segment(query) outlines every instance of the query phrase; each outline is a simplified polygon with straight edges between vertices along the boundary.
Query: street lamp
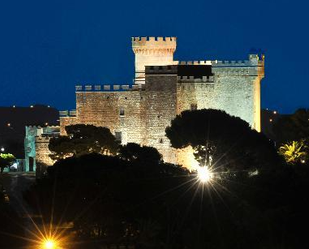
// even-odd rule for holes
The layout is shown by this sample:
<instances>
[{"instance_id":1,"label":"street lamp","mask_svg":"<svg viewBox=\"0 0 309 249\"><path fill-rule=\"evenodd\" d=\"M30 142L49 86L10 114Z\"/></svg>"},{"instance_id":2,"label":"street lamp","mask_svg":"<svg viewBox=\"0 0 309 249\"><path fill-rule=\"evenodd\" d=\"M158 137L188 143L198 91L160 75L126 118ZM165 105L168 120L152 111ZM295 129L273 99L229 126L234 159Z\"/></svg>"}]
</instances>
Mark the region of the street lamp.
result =
<instances>
[{"instance_id":1,"label":"street lamp","mask_svg":"<svg viewBox=\"0 0 309 249\"><path fill-rule=\"evenodd\" d=\"M44 245L45 248L47 249L51 249L55 248L54 242L49 240L50 241L46 241Z\"/></svg>"},{"instance_id":2,"label":"street lamp","mask_svg":"<svg viewBox=\"0 0 309 249\"><path fill-rule=\"evenodd\" d=\"M56 245L57 246L55 241L51 239L49 239L44 241L43 241L42 245L42 249L56 249Z\"/></svg>"},{"instance_id":3,"label":"street lamp","mask_svg":"<svg viewBox=\"0 0 309 249\"><path fill-rule=\"evenodd\" d=\"M65 230L60 231L58 228L64 229L68 229L66 228L58 227L57 226L57 230L51 228L46 231L41 231L39 227L37 227L37 231L38 233L32 241L33 241L35 245L31 248L42 249L64 249L65 244L68 243L68 239L69 239L68 235L63 235L63 232L65 232Z\"/></svg>"},{"instance_id":4,"label":"street lamp","mask_svg":"<svg viewBox=\"0 0 309 249\"><path fill-rule=\"evenodd\" d=\"M0 150L2 151L0 152L2 152L6 151L5 150L4 146L3 148L2 146Z\"/></svg>"},{"instance_id":5,"label":"street lamp","mask_svg":"<svg viewBox=\"0 0 309 249\"><path fill-rule=\"evenodd\" d=\"M207 166L202 166L204 167L198 167L197 170L197 174L198 178L201 183L207 183L211 181L213 177L213 173L211 172Z\"/></svg>"}]
</instances>

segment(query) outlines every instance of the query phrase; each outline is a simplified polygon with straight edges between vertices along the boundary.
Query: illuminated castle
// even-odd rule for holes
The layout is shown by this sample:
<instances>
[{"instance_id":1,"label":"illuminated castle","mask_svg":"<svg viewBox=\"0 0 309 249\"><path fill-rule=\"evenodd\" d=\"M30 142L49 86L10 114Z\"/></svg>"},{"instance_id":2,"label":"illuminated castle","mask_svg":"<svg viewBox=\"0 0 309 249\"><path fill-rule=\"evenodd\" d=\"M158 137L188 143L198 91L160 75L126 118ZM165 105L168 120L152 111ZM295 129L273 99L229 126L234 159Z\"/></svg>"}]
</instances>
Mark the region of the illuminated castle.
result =
<instances>
[{"instance_id":1,"label":"illuminated castle","mask_svg":"<svg viewBox=\"0 0 309 249\"><path fill-rule=\"evenodd\" d=\"M209 108L223 110L230 114L241 118L249 123L253 129L260 131L260 83L264 75L264 58L256 54L250 54L248 60L242 61L220 61L216 60L180 62L174 60L174 53L176 49L176 37L132 37L132 46L135 57L135 84L113 85L76 85L76 111L60 111L60 125L61 135L65 134L65 126L73 124L90 124L109 128L116 137L123 144L132 142L157 148L162 155L165 161L174 163L185 164L183 154L171 148L169 140L165 135L165 128L170 125L172 119L184 110Z\"/></svg>"}]
</instances>

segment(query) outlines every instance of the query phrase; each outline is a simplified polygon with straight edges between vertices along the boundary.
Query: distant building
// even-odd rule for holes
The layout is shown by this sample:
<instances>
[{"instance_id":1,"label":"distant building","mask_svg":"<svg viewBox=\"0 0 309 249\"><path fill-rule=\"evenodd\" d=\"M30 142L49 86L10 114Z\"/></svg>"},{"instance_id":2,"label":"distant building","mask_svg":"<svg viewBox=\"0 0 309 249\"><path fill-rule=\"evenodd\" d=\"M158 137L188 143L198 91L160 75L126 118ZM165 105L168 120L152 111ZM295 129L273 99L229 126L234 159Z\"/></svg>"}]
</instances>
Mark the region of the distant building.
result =
<instances>
[{"instance_id":1,"label":"distant building","mask_svg":"<svg viewBox=\"0 0 309 249\"><path fill-rule=\"evenodd\" d=\"M25 154L25 162L24 171L28 172L31 171L36 171L38 166L44 166L42 167L53 165L53 160L49 157L50 151L48 147L51 138L59 136L60 132L60 126L48 126L44 127L36 126L26 126L25 129L26 133L24 142Z\"/></svg>"},{"instance_id":2,"label":"distant building","mask_svg":"<svg viewBox=\"0 0 309 249\"><path fill-rule=\"evenodd\" d=\"M172 119L183 111L207 108L224 110L229 114L239 117L248 122L257 131L261 131L260 108L260 83L264 76L264 55L250 54L248 60L242 61L220 61L216 60L183 62L174 60L174 53L176 49L176 37L132 37L132 48L135 55L135 85L76 85L76 110L70 112L66 111L61 112L60 122L61 134L65 135L65 126L76 124L89 124L106 127L124 144L132 142L157 148L162 155L165 161L190 166L185 161L189 153L176 151L170 146L169 140L165 136L165 128L170 125Z\"/></svg>"}]
</instances>

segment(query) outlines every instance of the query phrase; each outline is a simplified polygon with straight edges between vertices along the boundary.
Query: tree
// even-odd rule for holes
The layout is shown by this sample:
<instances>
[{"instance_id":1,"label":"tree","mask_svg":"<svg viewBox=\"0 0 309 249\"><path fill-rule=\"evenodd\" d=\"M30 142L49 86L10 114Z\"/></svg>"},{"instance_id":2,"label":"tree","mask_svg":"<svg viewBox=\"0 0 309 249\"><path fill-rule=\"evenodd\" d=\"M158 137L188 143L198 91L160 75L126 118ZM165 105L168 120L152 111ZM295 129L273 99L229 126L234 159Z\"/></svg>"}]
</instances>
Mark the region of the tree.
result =
<instances>
[{"instance_id":1,"label":"tree","mask_svg":"<svg viewBox=\"0 0 309 249\"><path fill-rule=\"evenodd\" d=\"M137 160L129 161L114 157L96 154L88 154L77 157L72 157L56 162L53 167L49 167L46 176L38 181L25 193L25 197L30 205L35 209L38 203L43 216L48 218L53 211L53 218L56 223L61 219L65 222L74 222L74 230L78 237L86 240L93 238L103 240L107 243L122 243L133 242L144 244L148 237L154 244L158 231L152 233L146 229L157 229L157 220L151 220L151 213L158 212L156 203L151 199L170 187L171 181L184 181L188 175L186 170L176 166L164 165L170 170L163 170L158 164L151 167L143 167ZM163 181L164 189L158 184ZM184 176L179 178L173 176ZM54 197L55 206L52 201ZM51 191L55 187L56 191Z\"/></svg>"},{"instance_id":2,"label":"tree","mask_svg":"<svg viewBox=\"0 0 309 249\"><path fill-rule=\"evenodd\" d=\"M294 114L290 115L284 115L275 122L273 126L273 130L277 141L280 143L284 143L294 141L299 141L303 139L309 139L309 109L298 109Z\"/></svg>"},{"instance_id":3,"label":"tree","mask_svg":"<svg viewBox=\"0 0 309 249\"><path fill-rule=\"evenodd\" d=\"M63 158L74 156L78 157L85 154L95 153L106 154L116 154L119 145L115 138L112 134L108 128L102 127L97 127L92 125L87 125L79 124L65 127L68 136L62 136L50 139L49 148L53 154L50 155L53 160L65 159Z\"/></svg>"},{"instance_id":4,"label":"tree","mask_svg":"<svg viewBox=\"0 0 309 249\"><path fill-rule=\"evenodd\" d=\"M134 161L153 165L154 164L158 164L163 161L162 160L162 155L155 148L146 146L140 146L139 144L133 143L127 143L129 144L120 147L119 153L119 157L125 160L130 161Z\"/></svg>"},{"instance_id":5,"label":"tree","mask_svg":"<svg viewBox=\"0 0 309 249\"><path fill-rule=\"evenodd\" d=\"M9 153L1 153L0 156L0 163L1 173L3 173L4 168L11 166L12 164L16 159L14 155Z\"/></svg>"},{"instance_id":6,"label":"tree","mask_svg":"<svg viewBox=\"0 0 309 249\"><path fill-rule=\"evenodd\" d=\"M279 149L279 154L284 157L285 161L289 164L305 163L307 158L308 158L308 147L306 146L304 141L303 140L301 141L293 141L282 145Z\"/></svg>"},{"instance_id":7,"label":"tree","mask_svg":"<svg viewBox=\"0 0 309 249\"><path fill-rule=\"evenodd\" d=\"M188 175L186 171L178 167L169 165L172 174L162 171L159 165L151 167L143 167L135 160L130 161L112 157L95 154L89 154L78 157L67 158L58 162L52 167L48 168L46 177L37 181L25 194L29 204L49 224L51 217L56 225L65 222L74 224L71 230L74 237L70 238L72 248L93 248L89 246L89 241L95 241L99 244L94 248L125 247L131 247L143 249L164 248L178 249L191 248L237 248L242 249L279 248L283 244L288 248L308 248L307 232L303 227L309 222L309 201L303 190L308 188L308 175L301 174L297 175L287 174L283 177L273 174L268 175L262 174L253 177L245 178L241 184L237 181L220 181L221 187L198 184L194 175ZM80 240L86 244L80 245Z\"/></svg>"},{"instance_id":8,"label":"tree","mask_svg":"<svg viewBox=\"0 0 309 249\"><path fill-rule=\"evenodd\" d=\"M264 168L269 169L276 165L278 161L278 157L273 146L265 136L250 127L248 123L237 117L231 116L223 111L210 109L202 109L204 110L184 111L171 122L171 126L166 128L166 135L170 140L173 147L179 149L184 148L191 145L195 151L194 153L195 157L201 166L206 165L213 164L214 168L222 170L254 170L260 168Z\"/></svg>"}]
</instances>

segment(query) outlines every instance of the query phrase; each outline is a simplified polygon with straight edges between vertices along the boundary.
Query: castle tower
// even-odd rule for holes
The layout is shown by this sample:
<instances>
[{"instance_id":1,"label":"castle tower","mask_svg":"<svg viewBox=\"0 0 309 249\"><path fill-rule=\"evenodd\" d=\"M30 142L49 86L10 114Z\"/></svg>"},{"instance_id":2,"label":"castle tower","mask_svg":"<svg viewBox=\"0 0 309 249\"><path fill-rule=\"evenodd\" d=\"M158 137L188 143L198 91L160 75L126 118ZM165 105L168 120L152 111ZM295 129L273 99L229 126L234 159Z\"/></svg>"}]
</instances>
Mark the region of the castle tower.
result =
<instances>
[{"instance_id":1,"label":"castle tower","mask_svg":"<svg viewBox=\"0 0 309 249\"><path fill-rule=\"evenodd\" d=\"M261 54L261 58L256 54L250 54L249 57L250 62L257 67L257 72L256 74L257 76L254 81L254 121L253 128L257 130L259 132L261 132L261 82L265 75L264 66L265 68L265 56Z\"/></svg>"},{"instance_id":2,"label":"castle tower","mask_svg":"<svg viewBox=\"0 0 309 249\"><path fill-rule=\"evenodd\" d=\"M176 37L132 37L132 48L135 55L135 84L145 84L145 66L157 66L172 65L176 63L173 60L173 55L176 49Z\"/></svg>"}]
</instances>

